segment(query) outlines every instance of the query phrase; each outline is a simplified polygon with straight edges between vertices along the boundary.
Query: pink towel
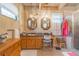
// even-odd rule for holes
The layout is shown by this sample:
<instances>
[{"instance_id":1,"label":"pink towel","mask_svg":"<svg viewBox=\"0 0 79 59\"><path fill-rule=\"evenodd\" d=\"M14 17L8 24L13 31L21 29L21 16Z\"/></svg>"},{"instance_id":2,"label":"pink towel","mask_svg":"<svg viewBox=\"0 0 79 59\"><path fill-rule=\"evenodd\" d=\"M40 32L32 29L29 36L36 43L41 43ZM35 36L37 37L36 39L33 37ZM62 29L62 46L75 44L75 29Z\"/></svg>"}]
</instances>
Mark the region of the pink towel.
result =
<instances>
[{"instance_id":1,"label":"pink towel","mask_svg":"<svg viewBox=\"0 0 79 59\"><path fill-rule=\"evenodd\" d=\"M76 56L78 55L74 52L68 52L68 55L71 56Z\"/></svg>"},{"instance_id":2,"label":"pink towel","mask_svg":"<svg viewBox=\"0 0 79 59\"><path fill-rule=\"evenodd\" d=\"M68 36L69 32L69 30L68 25L69 27L67 19L64 19L62 26L62 34L64 37Z\"/></svg>"}]
</instances>

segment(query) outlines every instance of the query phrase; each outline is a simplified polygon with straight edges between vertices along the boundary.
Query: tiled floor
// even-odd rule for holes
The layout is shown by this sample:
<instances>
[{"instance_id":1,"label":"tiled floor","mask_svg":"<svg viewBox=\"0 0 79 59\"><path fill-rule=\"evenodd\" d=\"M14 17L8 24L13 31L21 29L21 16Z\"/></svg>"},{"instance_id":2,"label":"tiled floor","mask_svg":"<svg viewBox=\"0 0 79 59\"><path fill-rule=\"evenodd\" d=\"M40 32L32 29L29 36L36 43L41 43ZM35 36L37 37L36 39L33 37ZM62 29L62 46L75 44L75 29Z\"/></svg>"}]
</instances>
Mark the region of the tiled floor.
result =
<instances>
[{"instance_id":1,"label":"tiled floor","mask_svg":"<svg viewBox=\"0 0 79 59\"><path fill-rule=\"evenodd\" d=\"M74 52L78 55L76 56L79 56L79 50L73 48L71 49L62 49L63 52Z\"/></svg>"},{"instance_id":2,"label":"tiled floor","mask_svg":"<svg viewBox=\"0 0 79 59\"><path fill-rule=\"evenodd\" d=\"M37 50L22 50L21 55L22 56L37 56Z\"/></svg>"},{"instance_id":3,"label":"tiled floor","mask_svg":"<svg viewBox=\"0 0 79 59\"><path fill-rule=\"evenodd\" d=\"M51 49L43 49L41 50L37 50L37 56L63 56L63 55L61 50Z\"/></svg>"},{"instance_id":4,"label":"tiled floor","mask_svg":"<svg viewBox=\"0 0 79 59\"><path fill-rule=\"evenodd\" d=\"M22 50L21 55L22 56L64 56L63 53L64 52L76 52L79 57L79 50L73 49L66 49L58 50L50 48L51 49L45 49L33 50Z\"/></svg>"},{"instance_id":5,"label":"tiled floor","mask_svg":"<svg viewBox=\"0 0 79 59\"><path fill-rule=\"evenodd\" d=\"M61 50L49 49L41 49L39 50L22 50L21 55L22 56L63 56L62 52L61 51Z\"/></svg>"}]
</instances>

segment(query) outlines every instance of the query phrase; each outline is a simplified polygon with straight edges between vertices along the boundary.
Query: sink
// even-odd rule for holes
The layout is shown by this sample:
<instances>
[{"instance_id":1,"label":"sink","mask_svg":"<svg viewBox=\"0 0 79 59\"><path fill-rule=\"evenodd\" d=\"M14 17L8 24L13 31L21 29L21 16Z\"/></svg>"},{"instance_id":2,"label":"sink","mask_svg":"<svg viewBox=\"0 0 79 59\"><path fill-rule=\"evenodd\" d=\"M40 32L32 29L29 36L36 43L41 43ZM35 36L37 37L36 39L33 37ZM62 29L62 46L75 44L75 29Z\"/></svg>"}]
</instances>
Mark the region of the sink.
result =
<instances>
[{"instance_id":1,"label":"sink","mask_svg":"<svg viewBox=\"0 0 79 59\"><path fill-rule=\"evenodd\" d=\"M7 33L2 33L4 34L0 34L0 44L3 44L7 39Z\"/></svg>"},{"instance_id":2,"label":"sink","mask_svg":"<svg viewBox=\"0 0 79 59\"><path fill-rule=\"evenodd\" d=\"M4 43L7 39L7 36L0 36L0 44Z\"/></svg>"},{"instance_id":3,"label":"sink","mask_svg":"<svg viewBox=\"0 0 79 59\"><path fill-rule=\"evenodd\" d=\"M26 35L30 36L36 36L36 34L35 34L34 34L31 33Z\"/></svg>"},{"instance_id":4,"label":"sink","mask_svg":"<svg viewBox=\"0 0 79 59\"><path fill-rule=\"evenodd\" d=\"M0 45L4 43L3 40L0 40Z\"/></svg>"},{"instance_id":5,"label":"sink","mask_svg":"<svg viewBox=\"0 0 79 59\"><path fill-rule=\"evenodd\" d=\"M0 45L4 43L2 42L0 42Z\"/></svg>"},{"instance_id":6,"label":"sink","mask_svg":"<svg viewBox=\"0 0 79 59\"><path fill-rule=\"evenodd\" d=\"M41 33L26 33L24 32L20 34L23 36L37 36L35 37L39 36L43 36L45 34Z\"/></svg>"}]
</instances>

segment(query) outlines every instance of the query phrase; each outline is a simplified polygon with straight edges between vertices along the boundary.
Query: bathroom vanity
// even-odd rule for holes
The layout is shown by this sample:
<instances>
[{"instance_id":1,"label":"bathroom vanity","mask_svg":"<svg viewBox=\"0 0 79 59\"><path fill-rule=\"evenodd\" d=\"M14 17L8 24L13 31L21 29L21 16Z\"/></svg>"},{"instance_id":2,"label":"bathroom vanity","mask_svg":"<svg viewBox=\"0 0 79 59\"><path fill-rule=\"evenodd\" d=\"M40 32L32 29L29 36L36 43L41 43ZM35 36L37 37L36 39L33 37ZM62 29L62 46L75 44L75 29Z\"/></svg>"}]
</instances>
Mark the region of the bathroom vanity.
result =
<instances>
[{"instance_id":1,"label":"bathroom vanity","mask_svg":"<svg viewBox=\"0 0 79 59\"><path fill-rule=\"evenodd\" d=\"M43 39L43 36L41 34L35 33L28 33L24 35L21 35L21 48L24 49L37 49L42 48L43 41L42 43Z\"/></svg>"},{"instance_id":2,"label":"bathroom vanity","mask_svg":"<svg viewBox=\"0 0 79 59\"><path fill-rule=\"evenodd\" d=\"M9 39L11 40L7 40L6 42L0 44L0 56L20 56L21 51L20 40L18 39L13 39L15 40Z\"/></svg>"}]
</instances>

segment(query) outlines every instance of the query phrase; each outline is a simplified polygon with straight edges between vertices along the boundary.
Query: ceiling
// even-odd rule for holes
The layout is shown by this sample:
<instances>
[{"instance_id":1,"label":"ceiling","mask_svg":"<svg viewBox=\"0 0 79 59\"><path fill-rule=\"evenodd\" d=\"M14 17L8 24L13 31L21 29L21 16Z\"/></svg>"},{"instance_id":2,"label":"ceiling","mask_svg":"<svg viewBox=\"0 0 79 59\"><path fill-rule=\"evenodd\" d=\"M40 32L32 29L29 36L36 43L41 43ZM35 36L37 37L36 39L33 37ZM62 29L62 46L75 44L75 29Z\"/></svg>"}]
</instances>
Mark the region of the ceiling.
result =
<instances>
[{"instance_id":1,"label":"ceiling","mask_svg":"<svg viewBox=\"0 0 79 59\"><path fill-rule=\"evenodd\" d=\"M42 4L38 3L25 3L22 5L27 6L40 6L49 7L51 8L52 7L53 8L58 6L58 10L62 10L73 11L79 9L79 3L40 3ZM51 7L50 7L50 6L51 6Z\"/></svg>"},{"instance_id":2,"label":"ceiling","mask_svg":"<svg viewBox=\"0 0 79 59\"><path fill-rule=\"evenodd\" d=\"M39 4L46 6L58 6L60 4L56 3L22 3L26 6L39 6Z\"/></svg>"}]
</instances>

